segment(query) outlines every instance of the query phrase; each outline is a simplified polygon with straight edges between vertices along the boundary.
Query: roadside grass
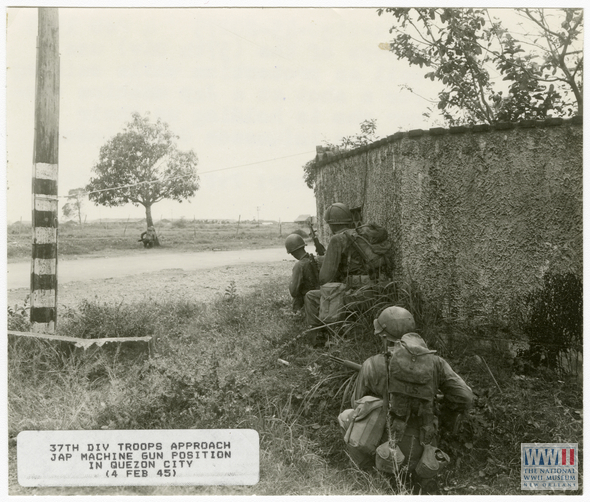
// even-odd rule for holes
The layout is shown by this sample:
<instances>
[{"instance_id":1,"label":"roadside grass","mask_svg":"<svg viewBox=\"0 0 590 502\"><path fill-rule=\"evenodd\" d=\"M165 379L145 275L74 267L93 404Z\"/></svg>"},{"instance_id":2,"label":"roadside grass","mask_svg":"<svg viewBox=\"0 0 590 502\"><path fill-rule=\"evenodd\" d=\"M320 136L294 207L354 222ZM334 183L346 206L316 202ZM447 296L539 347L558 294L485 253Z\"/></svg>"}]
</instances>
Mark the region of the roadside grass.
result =
<instances>
[{"instance_id":1,"label":"roadside grass","mask_svg":"<svg viewBox=\"0 0 590 502\"><path fill-rule=\"evenodd\" d=\"M130 347L105 347L95 354L70 353L48 342L9 337L8 355L9 491L21 495L77 494L326 495L389 495L395 492L386 478L377 472L363 472L352 466L344 451L341 432L336 420L340 411L350 407L350 395L356 374L323 357L327 352L359 363L382 349L366 319L351 317L346 328L331 336L325 348L313 348L300 337L305 325L301 316L292 314L286 285L277 281L262 283L255 294L242 295L232 283L213 304L146 301L130 305L83 303L60 324L60 334L83 337L118 336L141 336L150 334L158 339L153 357ZM183 429L188 428L253 428L260 436L260 483L251 487L179 487L23 488L16 482L16 435L23 430L84 429ZM501 344L481 348L474 344L445 343L439 351L478 395L473 409L464 420L456 436L443 432L441 445L453 460L441 483L443 493L511 495L527 493L520 490L520 442L577 442L580 454L579 487L583 491L582 392L578 384L548 372L533 376L517 374L512 361ZM422 328L430 330L430 340L440 339L435 316L423 313ZM394 293L399 301L416 301L416 297L403 288ZM496 381L484 370L475 355L486 360ZM9 322L20 310L15 308Z\"/></svg>"},{"instance_id":2,"label":"roadside grass","mask_svg":"<svg viewBox=\"0 0 590 502\"><path fill-rule=\"evenodd\" d=\"M294 223L286 223L258 224L254 222L239 222L228 222L222 223L205 221L180 219L155 221L155 225L161 246L147 251L138 240L140 235L145 229L145 220L89 222L80 226L71 222L60 225L58 244L60 256L83 255L117 255L133 250L138 252L179 251L193 251L247 249L283 246L285 237L300 227ZM31 255L31 226L17 222L7 227L7 256L9 261L29 259Z\"/></svg>"}]
</instances>

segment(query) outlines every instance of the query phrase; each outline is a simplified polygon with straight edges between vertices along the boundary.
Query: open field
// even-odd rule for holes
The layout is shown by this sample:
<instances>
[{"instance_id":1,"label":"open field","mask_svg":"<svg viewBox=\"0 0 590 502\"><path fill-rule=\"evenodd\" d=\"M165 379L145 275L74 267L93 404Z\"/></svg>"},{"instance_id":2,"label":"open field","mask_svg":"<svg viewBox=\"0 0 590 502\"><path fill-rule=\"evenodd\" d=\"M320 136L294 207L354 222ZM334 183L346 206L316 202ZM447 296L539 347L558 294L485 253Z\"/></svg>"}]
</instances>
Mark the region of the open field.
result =
<instances>
[{"instance_id":1,"label":"open field","mask_svg":"<svg viewBox=\"0 0 590 502\"><path fill-rule=\"evenodd\" d=\"M254 249L282 246L287 235L301 226L294 223L271 223L239 222L225 222L225 223L183 219L165 220L154 222L161 246L165 251L188 251ZM145 228L145 220L130 220L128 221L114 221L90 222L80 226L72 222L61 224L59 228L58 249L60 259L75 255L110 256L127 253L132 250L144 249L138 239ZM29 259L31 255L31 225L19 222L7 226L7 255L9 262ZM307 228L302 229L308 233Z\"/></svg>"}]
</instances>

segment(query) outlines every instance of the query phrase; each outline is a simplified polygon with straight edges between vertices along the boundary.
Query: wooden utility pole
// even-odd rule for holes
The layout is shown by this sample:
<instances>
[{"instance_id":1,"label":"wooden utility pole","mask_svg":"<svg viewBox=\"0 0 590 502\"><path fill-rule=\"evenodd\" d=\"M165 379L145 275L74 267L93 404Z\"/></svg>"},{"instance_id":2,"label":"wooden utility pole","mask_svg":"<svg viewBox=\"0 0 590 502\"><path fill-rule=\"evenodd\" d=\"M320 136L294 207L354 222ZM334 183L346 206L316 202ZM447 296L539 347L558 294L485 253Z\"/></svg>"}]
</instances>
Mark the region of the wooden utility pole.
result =
<instances>
[{"instance_id":1,"label":"wooden utility pole","mask_svg":"<svg viewBox=\"0 0 590 502\"><path fill-rule=\"evenodd\" d=\"M38 8L37 64L36 72L35 121L32 191L33 199L32 223L33 231L31 277L31 302L30 317L33 332L54 333L57 319L57 238L58 212L58 155L59 133L59 61L58 8Z\"/></svg>"}]
</instances>

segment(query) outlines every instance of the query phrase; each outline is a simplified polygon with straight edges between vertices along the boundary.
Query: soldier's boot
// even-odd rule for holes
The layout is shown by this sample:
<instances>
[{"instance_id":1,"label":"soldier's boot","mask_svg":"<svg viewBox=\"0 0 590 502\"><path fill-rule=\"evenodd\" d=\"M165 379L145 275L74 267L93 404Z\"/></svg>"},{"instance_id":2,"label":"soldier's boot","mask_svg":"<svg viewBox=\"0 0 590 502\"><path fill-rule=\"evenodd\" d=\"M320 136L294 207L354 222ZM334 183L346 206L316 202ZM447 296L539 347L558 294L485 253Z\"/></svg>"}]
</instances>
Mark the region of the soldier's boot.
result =
<instances>
[{"instance_id":1,"label":"soldier's boot","mask_svg":"<svg viewBox=\"0 0 590 502\"><path fill-rule=\"evenodd\" d=\"M427 479L419 478L415 477L413 485L414 491L415 494L430 495L439 495L441 494L438 483L438 479L435 475L435 477Z\"/></svg>"}]
</instances>

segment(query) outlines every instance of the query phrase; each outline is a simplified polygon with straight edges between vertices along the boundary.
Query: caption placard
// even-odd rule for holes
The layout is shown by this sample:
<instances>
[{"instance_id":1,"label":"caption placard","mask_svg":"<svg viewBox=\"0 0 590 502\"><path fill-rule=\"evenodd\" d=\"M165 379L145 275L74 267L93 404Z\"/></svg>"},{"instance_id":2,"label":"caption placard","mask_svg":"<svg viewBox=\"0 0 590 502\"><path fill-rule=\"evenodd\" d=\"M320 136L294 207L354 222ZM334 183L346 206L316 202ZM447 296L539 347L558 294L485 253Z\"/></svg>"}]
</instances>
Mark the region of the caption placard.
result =
<instances>
[{"instance_id":1,"label":"caption placard","mask_svg":"<svg viewBox=\"0 0 590 502\"><path fill-rule=\"evenodd\" d=\"M253 485L259 481L259 437L257 431L246 429L222 429L202 430L191 429L187 430L102 430L80 431L23 431L17 435L17 459L19 484L23 486L90 486L205 485Z\"/></svg>"}]
</instances>

